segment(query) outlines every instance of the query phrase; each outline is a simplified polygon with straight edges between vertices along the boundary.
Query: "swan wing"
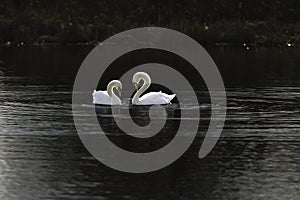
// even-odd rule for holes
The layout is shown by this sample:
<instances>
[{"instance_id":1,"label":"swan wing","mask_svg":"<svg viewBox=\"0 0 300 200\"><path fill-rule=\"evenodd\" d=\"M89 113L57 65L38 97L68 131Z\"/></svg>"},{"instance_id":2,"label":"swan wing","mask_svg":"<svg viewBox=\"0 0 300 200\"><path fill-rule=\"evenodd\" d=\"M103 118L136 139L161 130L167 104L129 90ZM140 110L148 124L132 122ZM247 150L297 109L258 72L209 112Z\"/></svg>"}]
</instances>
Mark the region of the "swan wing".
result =
<instances>
[{"instance_id":1,"label":"swan wing","mask_svg":"<svg viewBox=\"0 0 300 200\"><path fill-rule=\"evenodd\" d=\"M92 92L93 99L93 103L96 104L111 105L111 100L107 92L108 91L98 91L94 90L93 94Z\"/></svg>"},{"instance_id":2,"label":"swan wing","mask_svg":"<svg viewBox=\"0 0 300 200\"><path fill-rule=\"evenodd\" d=\"M166 94L161 92L150 92L146 94L139 98L139 104L142 105L152 105L165 104L169 104L171 100L175 97L175 94L171 95Z\"/></svg>"},{"instance_id":3,"label":"swan wing","mask_svg":"<svg viewBox=\"0 0 300 200\"><path fill-rule=\"evenodd\" d=\"M161 95L166 99L166 101L170 102L169 103L175 98L176 94L173 94L169 95L165 93L162 93L160 90Z\"/></svg>"}]
</instances>

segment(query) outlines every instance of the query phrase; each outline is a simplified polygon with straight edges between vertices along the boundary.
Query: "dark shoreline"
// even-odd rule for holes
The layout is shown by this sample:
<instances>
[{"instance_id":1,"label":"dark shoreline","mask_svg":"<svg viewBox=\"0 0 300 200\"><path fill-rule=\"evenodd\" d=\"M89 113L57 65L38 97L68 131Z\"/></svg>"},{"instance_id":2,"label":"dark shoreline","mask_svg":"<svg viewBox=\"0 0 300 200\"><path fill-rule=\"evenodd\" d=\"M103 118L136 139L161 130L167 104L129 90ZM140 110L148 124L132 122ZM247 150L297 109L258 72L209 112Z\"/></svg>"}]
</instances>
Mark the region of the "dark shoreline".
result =
<instances>
[{"instance_id":1,"label":"dark shoreline","mask_svg":"<svg viewBox=\"0 0 300 200\"><path fill-rule=\"evenodd\" d=\"M9 1L0 0L0 42L1 46L22 46L60 44L95 45L109 37L123 31L140 27L162 27L172 29L188 35L204 46L227 46L232 45L237 46L244 45L249 46L286 47L300 46L300 5L298 0L284 1L280 0L272 1L237 1L233 0L223 1L207 1L203 0L195 1L150 1L144 0L138 1L126 0L128 1L106 0L97 1L93 0L86 1L70 0L61 1L55 0L50 1L40 0Z\"/></svg>"},{"instance_id":2,"label":"dark shoreline","mask_svg":"<svg viewBox=\"0 0 300 200\"><path fill-rule=\"evenodd\" d=\"M299 48L300 46L300 44L288 43L284 44L272 45L264 45L258 44L260 45L255 44L241 43L242 44L228 43L217 43L213 44L205 44L202 46L207 47L231 47L238 48L240 47L249 50L248 48ZM17 43L19 44L13 43L9 44L5 43L0 43L0 47L10 48L11 47L41 47L60 46L78 46L76 47L83 46L89 46L94 47L101 43L100 41L98 42L76 43L69 43L65 44L59 43L29 43L31 44L23 43Z\"/></svg>"}]
</instances>

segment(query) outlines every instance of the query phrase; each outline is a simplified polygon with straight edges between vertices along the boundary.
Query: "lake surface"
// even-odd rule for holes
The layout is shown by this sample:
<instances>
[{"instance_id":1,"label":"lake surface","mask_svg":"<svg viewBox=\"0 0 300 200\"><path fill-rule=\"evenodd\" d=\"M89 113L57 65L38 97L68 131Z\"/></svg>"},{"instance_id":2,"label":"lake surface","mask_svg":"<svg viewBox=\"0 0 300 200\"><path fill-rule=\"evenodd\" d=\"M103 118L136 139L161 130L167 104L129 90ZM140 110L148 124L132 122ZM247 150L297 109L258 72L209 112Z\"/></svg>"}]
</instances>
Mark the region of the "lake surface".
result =
<instances>
[{"instance_id":1,"label":"lake surface","mask_svg":"<svg viewBox=\"0 0 300 200\"><path fill-rule=\"evenodd\" d=\"M198 107L204 116L194 143L182 157L169 166L158 171L144 174L129 174L116 171L105 166L91 156L80 141L74 126L71 107L72 86L77 70L92 47L49 47L0 48L0 199L149 199L300 199L300 49L291 48L273 49L260 48L247 50L242 48L211 48L207 49L221 71L226 86L228 103L226 123L220 139L210 154L203 159L198 159L197 155L204 137L209 114L210 103ZM146 142L146 144L134 143L116 130L110 116L100 114L99 119L111 139L119 144L137 151L145 151L160 147L172 138L172 133L178 119L172 118L159 137ZM205 90L196 92L200 98L208 97ZM145 111L138 111L142 116ZM139 120L143 124L143 117ZM185 91L188 97L189 91Z\"/></svg>"}]
</instances>

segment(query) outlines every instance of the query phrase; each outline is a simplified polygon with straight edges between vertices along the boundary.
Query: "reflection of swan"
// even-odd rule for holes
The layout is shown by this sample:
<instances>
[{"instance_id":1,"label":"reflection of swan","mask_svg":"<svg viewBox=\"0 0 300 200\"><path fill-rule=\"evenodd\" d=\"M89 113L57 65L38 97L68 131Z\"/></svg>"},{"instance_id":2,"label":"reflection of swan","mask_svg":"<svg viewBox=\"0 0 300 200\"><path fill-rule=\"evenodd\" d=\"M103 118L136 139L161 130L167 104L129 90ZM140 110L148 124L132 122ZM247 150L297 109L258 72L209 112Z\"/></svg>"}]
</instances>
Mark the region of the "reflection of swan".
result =
<instances>
[{"instance_id":1,"label":"reflection of swan","mask_svg":"<svg viewBox=\"0 0 300 200\"><path fill-rule=\"evenodd\" d=\"M136 93L132 99L132 104L135 105L152 105L165 104L169 104L171 103L170 101L176 96L175 94L169 95L161 92L150 92L140 97L140 95L148 89L151 83L151 81L150 77L147 73L143 72L138 72L134 74L132 81L136 88L137 90L137 86L142 79L144 83L142 86Z\"/></svg>"},{"instance_id":2,"label":"reflection of swan","mask_svg":"<svg viewBox=\"0 0 300 200\"><path fill-rule=\"evenodd\" d=\"M120 97L121 95L122 85L120 81L116 80L112 80L107 86L107 91L98 91L94 90L93 95L93 102L94 104L111 105L121 105L121 101L119 97L113 92L114 88L116 88L119 94Z\"/></svg>"}]
</instances>

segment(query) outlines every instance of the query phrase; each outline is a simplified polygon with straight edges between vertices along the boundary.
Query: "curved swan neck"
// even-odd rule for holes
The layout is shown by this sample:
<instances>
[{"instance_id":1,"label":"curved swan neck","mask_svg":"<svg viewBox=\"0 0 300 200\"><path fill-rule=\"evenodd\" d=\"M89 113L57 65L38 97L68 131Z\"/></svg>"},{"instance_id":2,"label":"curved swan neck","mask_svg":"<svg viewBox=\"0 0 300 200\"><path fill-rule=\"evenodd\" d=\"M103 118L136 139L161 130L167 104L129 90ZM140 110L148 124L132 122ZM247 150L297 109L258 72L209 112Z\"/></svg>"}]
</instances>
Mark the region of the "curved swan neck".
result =
<instances>
[{"instance_id":1,"label":"curved swan neck","mask_svg":"<svg viewBox=\"0 0 300 200\"><path fill-rule=\"evenodd\" d=\"M132 104L137 104L139 103L139 99L140 95L146 91L149 87L151 83L151 80L149 76L145 76L140 78L143 80L143 84L141 88L136 92L132 100Z\"/></svg>"},{"instance_id":2,"label":"curved swan neck","mask_svg":"<svg viewBox=\"0 0 300 200\"><path fill-rule=\"evenodd\" d=\"M113 89L117 87L117 83L115 82L110 82L107 87L107 92L109 96L110 97L112 102L119 102L120 100L120 98L115 94Z\"/></svg>"}]
</instances>

